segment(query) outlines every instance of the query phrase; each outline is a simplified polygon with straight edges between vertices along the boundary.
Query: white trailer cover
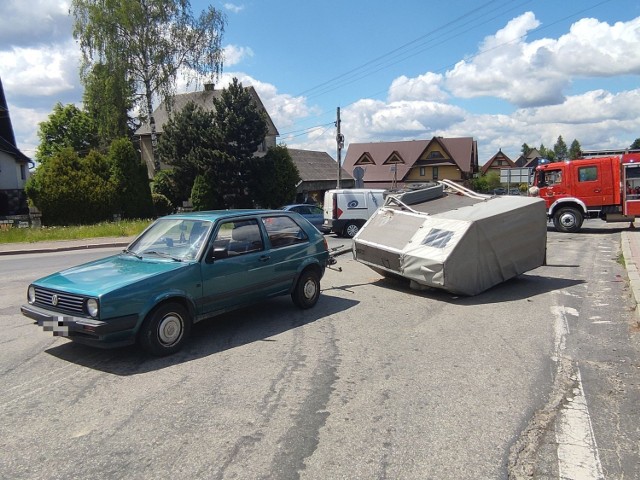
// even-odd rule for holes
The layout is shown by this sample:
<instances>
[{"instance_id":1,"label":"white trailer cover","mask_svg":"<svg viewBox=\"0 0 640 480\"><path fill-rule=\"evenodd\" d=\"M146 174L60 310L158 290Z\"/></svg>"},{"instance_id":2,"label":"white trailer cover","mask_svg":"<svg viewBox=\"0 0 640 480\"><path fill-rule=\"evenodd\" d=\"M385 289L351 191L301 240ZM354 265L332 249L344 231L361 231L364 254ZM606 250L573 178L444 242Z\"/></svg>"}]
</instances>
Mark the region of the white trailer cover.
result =
<instances>
[{"instance_id":1,"label":"white trailer cover","mask_svg":"<svg viewBox=\"0 0 640 480\"><path fill-rule=\"evenodd\" d=\"M362 228L354 239L354 258L376 270L397 274L423 285L438 288L464 295L475 295L497 284L544 264L545 258L547 222L545 202L538 198L512 196L484 198L473 205L442 211L446 197L433 202L435 214L419 213L388 206L380 208ZM426 202L420 210L428 211L430 202Z\"/></svg>"}]
</instances>

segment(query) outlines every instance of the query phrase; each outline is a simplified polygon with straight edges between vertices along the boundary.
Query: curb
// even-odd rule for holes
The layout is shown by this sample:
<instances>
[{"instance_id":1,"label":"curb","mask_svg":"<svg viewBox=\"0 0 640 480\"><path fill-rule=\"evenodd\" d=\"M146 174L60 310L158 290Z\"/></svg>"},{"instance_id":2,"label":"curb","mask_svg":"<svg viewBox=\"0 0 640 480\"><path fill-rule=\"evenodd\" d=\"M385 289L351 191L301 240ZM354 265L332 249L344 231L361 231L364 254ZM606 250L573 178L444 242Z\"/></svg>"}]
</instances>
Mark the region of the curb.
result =
<instances>
[{"instance_id":1,"label":"curb","mask_svg":"<svg viewBox=\"0 0 640 480\"><path fill-rule=\"evenodd\" d=\"M56 247L49 247L31 248L20 250L0 250L0 256L5 255L34 254L41 253L52 253L65 251L80 250L103 248L109 248L126 247L131 243L131 239L130 241L89 244L79 245L68 245ZM331 255L336 256L342 255L351 251L351 246L347 247L343 247L331 252Z\"/></svg>"},{"instance_id":2,"label":"curb","mask_svg":"<svg viewBox=\"0 0 640 480\"><path fill-rule=\"evenodd\" d=\"M80 250L106 248L126 247L132 242L127 241L125 242L99 243L98 244L70 245L55 247L51 247L29 248L21 250L10 250L0 251L0 255L11 255L28 254L47 253L51 253L75 250Z\"/></svg>"},{"instance_id":3,"label":"curb","mask_svg":"<svg viewBox=\"0 0 640 480\"><path fill-rule=\"evenodd\" d=\"M624 231L620 233L622 238L621 244L625 265L633 298L635 303L635 315L637 324L640 326L640 309L638 304L640 299L640 274L638 267L633 258L630 243L629 232Z\"/></svg>"}]
</instances>

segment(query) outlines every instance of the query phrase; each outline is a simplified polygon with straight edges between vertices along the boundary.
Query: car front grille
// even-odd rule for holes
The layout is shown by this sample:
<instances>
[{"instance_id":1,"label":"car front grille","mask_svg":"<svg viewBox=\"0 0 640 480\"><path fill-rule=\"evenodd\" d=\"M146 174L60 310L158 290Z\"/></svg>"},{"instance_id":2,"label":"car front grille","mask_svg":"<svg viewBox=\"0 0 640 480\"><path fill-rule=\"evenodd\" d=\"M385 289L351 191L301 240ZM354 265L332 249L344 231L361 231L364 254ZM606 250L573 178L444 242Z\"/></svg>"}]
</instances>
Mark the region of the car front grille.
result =
<instances>
[{"instance_id":1,"label":"car front grille","mask_svg":"<svg viewBox=\"0 0 640 480\"><path fill-rule=\"evenodd\" d=\"M35 305L45 308L65 313L78 314L85 315L84 309L85 297L36 287L35 290Z\"/></svg>"}]
</instances>

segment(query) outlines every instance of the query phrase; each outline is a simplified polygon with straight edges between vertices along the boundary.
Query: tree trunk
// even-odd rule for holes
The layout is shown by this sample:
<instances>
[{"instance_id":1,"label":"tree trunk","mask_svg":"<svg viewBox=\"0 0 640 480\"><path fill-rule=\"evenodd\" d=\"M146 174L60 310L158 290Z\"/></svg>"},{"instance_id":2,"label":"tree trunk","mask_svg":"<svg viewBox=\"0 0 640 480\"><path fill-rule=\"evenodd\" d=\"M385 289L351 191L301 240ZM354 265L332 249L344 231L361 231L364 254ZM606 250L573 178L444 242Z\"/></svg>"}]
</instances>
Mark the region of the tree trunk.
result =
<instances>
[{"instance_id":1,"label":"tree trunk","mask_svg":"<svg viewBox=\"0 0 640 480\"><path fill-rule=\"evenodd\" d=\"M153 170L154 176L160 169L160 162L156 158L156 153L158 140L157 137L155 119L153 113L152 97L150 81L145 79L145 88L146 106L148 114L149 121L151 134L151 149L150 156L154 171Z\"/></svg>"}]
</instances>

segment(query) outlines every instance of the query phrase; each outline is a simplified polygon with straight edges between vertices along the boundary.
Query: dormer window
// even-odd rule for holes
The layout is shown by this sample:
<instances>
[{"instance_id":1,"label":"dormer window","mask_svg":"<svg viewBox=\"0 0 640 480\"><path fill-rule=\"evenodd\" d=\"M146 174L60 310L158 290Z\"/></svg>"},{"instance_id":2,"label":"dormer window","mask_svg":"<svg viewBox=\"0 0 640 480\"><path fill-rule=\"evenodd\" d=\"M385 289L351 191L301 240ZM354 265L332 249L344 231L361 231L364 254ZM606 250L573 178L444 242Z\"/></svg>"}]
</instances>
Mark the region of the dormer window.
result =
<instances>
[{"instance_id":1,"label":"dormer window","mask_svg":"<svg viewBox=\"0 0 640 480\"><path fill-rule=\"evenodd\" d=\"M401 156L400 155L397 151L393 151L390 156L385 160L384 165L403 164L405 163Z\"/></svg>"},{"instance_id":2,"label":"dormer window","mask_svg":"<svg viewBox=\"0 0 640 480\"><path fill-rule=\"evenodd\" d=\"M375 162L371 156L368 152L364 152L356 162L355 162L354 166L361 165L375 165Z\"/></svg>"}]
</instances>

